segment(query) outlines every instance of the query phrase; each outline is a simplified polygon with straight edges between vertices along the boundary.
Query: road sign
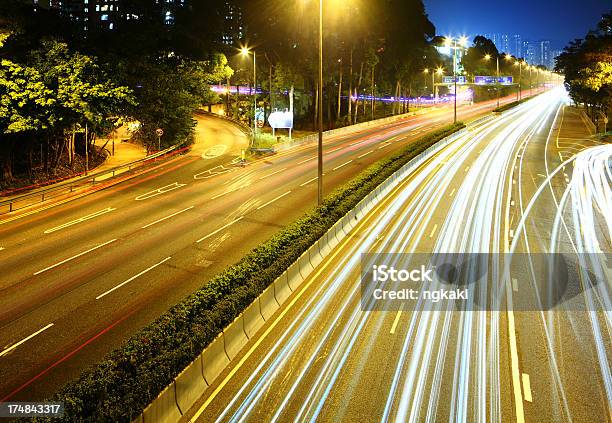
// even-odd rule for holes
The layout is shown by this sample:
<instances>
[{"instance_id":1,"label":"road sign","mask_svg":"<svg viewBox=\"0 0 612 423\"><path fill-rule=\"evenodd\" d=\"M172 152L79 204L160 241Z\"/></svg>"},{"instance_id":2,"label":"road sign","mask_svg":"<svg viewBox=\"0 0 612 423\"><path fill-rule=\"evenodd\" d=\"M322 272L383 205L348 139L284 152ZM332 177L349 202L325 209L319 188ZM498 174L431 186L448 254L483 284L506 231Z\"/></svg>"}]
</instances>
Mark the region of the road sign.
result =
<instances>
[{"instance_id":1,"label":"road sign","mask_svg":"<svg viewBox=\"0 0 612 423\"><path fill-rule=\"evenodd\" d=\"M498 79L494 76L475 76L474 81L476 85L496 85L496 83L503 85L513 85L513 76L500 76Z\"/></svg>"},{"instance_id":2,"label":"road sign","mask_svg":"<svg viewBox=\"0 0 612 423\"><path fill-rule=\"evenodd\" d=\"M454 77L452 76L444 76L442 79L443 84L454 84ZM457 76L457 84L466 84L467 82L467 80L465 76Z\"/></svg>"},{"instance_id":3,"label":"road sign","mask_svg":"<svg viewBox=\"0 0 612 423\"><path fill-rule=\"evenodd\" d=\"M157 129L156 130L156 135L159 137L161 137L165 134L164 133L163 129L159 128Z\"/></svg>"}]
</instances>

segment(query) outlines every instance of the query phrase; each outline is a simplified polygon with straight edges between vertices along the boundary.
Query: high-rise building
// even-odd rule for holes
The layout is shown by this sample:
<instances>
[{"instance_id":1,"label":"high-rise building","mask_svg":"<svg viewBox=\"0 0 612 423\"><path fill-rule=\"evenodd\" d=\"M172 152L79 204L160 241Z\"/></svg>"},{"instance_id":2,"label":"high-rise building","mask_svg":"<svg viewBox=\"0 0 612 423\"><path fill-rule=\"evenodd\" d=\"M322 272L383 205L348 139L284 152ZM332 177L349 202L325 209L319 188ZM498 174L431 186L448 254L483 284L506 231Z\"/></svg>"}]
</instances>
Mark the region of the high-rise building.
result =
<instances>
[{"instance_id":1,"label":"high-rise building","mask_svg":"<svg viewBox=\"0 0 612 423\"><path fill-rule=\"evenodd\" d=\"M537 64L536 61L536 44L530 41L526 40L524 41L523 42L523 54L525 59L528 63L532 65Z\"/></svg>"},{"instance_id":2,"label":"high-rise building","mask_svg":"<svg viewBox=\"0 0 612 423\"><path fill-rule=\"evenodd\" d=\"M94 29L113 30L119 25L127 21L141 19L144 13L133 1L127 0L31 0L36 11L39 8L45 8L57 10L60 14L79 24L84 31L88 31ZM159 14L159 19L162 19L163 23L170 25L174 24L174 19L177 8L185 7L187 0L151 0L154 12Z\"/></svg>"},{"instance_id":3,"label":"high-rise building","mask_svg":"<svg viewBox=\"0 0 612 423\"><path fill-rule=\"evenodd\" d=\"M522 39L521 35L517 34L516 34L512 36L512 40L510 52L513 55L518 58L522 58L523 56L523 48Z\"/></svg>"},{"instance_id":4,"label":"high-rise building","mask_svg":"<svg viewBox=\"0 0 612 423\"><path fill-rule=\"evenodd\" d=\"M231 2L227 1L225 4L224 17L224 31L222 37L222 43L236 46L244 36L244 28L242 10L237 6Z\"/></svg>"},{"instance_id":5,"label":"high-rise building","mask_svg":"<svg viewBox=\"0 0 612 423\"><path fill-rule=\"evenodd\" d=\"M500 53L504 52L509 53L511 49L510 37L508 34L494 33L486 34L484 36L489 39L493 42Z\"/></svg>"},{"instance_id":6,"label":"high-rise building","mask_svg":"<svg viewBox=\"0 0 612 423\"><path fill-rule=\"evenodd\" d=\"M543 40L538 42L539 51L538 52L539 57L538 58L538 64L545 66L550 69L551 62L550 47L550 40Z\"/></svg>"}]
</instances>

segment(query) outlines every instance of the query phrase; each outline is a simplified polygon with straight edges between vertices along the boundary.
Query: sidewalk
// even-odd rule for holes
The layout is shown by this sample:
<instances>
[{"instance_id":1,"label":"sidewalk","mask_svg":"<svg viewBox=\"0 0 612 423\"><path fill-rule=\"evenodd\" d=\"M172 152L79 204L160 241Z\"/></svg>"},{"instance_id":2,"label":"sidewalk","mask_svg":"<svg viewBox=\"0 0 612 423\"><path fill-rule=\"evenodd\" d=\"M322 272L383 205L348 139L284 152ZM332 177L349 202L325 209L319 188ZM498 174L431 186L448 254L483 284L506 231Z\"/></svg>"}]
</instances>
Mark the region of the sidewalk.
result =
<instances>
[{"instance_id":1,"label":"sidewalk","mask_svg":"<svg viewBox=\"0 0 612 423\"><path fill-rule=\"evenodd\" d=\"M105 161L100 165L89 170L88 174L98 173L104 171L126 164L142 159L146 157L146 150L143 146L130 142L122 142L123 139L127 139L127 133L118 130L115 139L115 152L114 156L109 155ZM35 195L38 192L52 188L60 184L64 184L72 180L76 180L84 175L80 174L54 183L38 185L17 190L7 195L0 195L0 201L4 201L11 200L26 194L31 194ZM109 139L98 139L95 143L96 147L102 148ZM105 148L109 153L112 152L112 137Z\"/></svg>"}]
</instances>

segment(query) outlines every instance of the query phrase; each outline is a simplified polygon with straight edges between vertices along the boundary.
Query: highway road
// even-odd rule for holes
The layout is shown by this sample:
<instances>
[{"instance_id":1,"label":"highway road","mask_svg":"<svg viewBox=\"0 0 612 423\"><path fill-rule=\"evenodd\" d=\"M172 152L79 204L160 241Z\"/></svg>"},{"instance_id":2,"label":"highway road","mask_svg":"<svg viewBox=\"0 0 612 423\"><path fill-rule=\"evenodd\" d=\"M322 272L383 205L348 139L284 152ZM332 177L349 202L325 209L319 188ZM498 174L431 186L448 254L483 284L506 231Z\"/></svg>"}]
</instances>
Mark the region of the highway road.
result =
<instances>
[{"instance_id":1,"label":"highway road","mask_svg":"<svg viewBox=\"0 0 612 423\"><path fill-rule=\"evenodd\" d=\"M41 400L118 346L130 336L204 284L207 280L316 204L316 153L313 145L299 147L253 163L243 168L234 164L246 142L239 129L213 118L202 116L205 128L195 148L188 154L172 159L140 176L61 205L3 218L0 222L0 394L0 400ZM348 180L366 167L433 129L446 125L452 118L452 110L447 106L397 122L325 139L325 186L326 193ZM459 119L469 119L486 113L495 106L493 101L459 108Z\"/></svg>"},{"instance_id":2,"label":"highway road","mask_svg":"<svg viewBox=\"0 0 612 423\"><path fill-rule=\"evenodd\" d=\"M311 421L510 422L603 422L612 420L610 280L612 212L612 146L593 142L576 110L566 107L568 100L563 89L555 89L471 131L430 158L377 204L343 242L339 244L212 385L187 416L190 421ZM396 308L398 302L373 300L368 289L362 290L362 270L372 265L401 263L391 256L361 256L376 253L402 253L409 259L442 257L458 266L460 259L455 253L489 254L469 270L477 274L482 265L497 283L473 284L467 301L409 301ZM579 269L589 269L600 277L598 286L584 271L580 273L584 289L551 310L529 304L547 293L537 277L507 269L506 264L527 256L537 264L538 255L553 253L581 259ZM504 299L496 307L477 307L493 293ZM442 287L438 277L432 284L421 283L413 285L421 291Z\"/></svg>"}]
</instances>

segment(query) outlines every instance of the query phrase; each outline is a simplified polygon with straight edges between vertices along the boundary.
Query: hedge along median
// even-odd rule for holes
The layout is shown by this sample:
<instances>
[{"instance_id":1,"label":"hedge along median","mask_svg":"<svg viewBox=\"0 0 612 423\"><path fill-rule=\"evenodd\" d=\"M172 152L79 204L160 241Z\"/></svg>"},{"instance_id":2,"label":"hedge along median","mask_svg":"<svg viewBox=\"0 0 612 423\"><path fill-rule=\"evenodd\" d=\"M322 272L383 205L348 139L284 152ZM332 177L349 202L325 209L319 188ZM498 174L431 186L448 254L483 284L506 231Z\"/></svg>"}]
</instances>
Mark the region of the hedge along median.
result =
<instances>
[{"instance_id":1,"label":"hedge along median","mask_svg":"<svg viewBox=\"0 0 612 423\"><path fill-rule=\"evenodd\" d=\"M292 223L211 280L202 288L172 308L158 319L130 338L123 346L107 355L103 361L83 372L80 377L62 388L50 401L65 402L65 412L62 421L99 421L130 422L140 414L204 349L208 345L278 277L330 228L373 190L413 158L437 142L466 127L461 123L440 129L410 144L401 151L372 165L352 180L327 196L323 204Z\"/></svg>"}]
</instances>

